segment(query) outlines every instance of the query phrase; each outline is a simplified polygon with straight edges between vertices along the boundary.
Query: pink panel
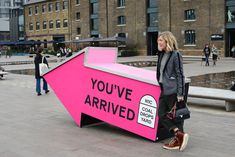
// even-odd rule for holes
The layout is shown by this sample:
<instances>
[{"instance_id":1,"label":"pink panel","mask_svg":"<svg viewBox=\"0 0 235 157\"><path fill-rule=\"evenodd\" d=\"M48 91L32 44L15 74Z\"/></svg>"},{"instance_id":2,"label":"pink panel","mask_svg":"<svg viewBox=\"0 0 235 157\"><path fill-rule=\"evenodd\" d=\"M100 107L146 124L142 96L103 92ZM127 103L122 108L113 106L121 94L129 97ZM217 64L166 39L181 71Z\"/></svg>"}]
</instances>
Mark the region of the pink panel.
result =
<instances>
[{"instance_id":1,"label":"pink panel","mask_svg":"<svg viewBox=\"0 0 235 157\"><path fill-rule=\"evenodd\" d=\"M133 79L102 71L103 70L97 70L90 68L84 66L84 52L69 61L46 74L44 76L54 91L65 107L79 126L81 125L81 113L84 113L96 118L134 133L154 141L156 140L156 136L158 124L158 117L157 113L159 96L160 96L160 90L159 86L154 85ZM104 49L105 53L103 53L99 47L97 50L93 47L92 51L89 51L87 61L93 64L93 58L96 63L96 59L92 53L103 55L103 54L107 55L99 58L113 62L113 56L115 56L113 49L110 51L105 51L108 49ZM133 67L126 66L124 70L120 70L124 67L117 64L109 65L110 70L116 70L130 75L130 73L139 77L141 73L137 69L133 70ZM154 79L152 73L142 72ZM107 53L111 56L112 59L108 60ZM99 62L98 66L103 66ZM104 64L105 68L108 65Z\"/></svg>"}]
</instances>

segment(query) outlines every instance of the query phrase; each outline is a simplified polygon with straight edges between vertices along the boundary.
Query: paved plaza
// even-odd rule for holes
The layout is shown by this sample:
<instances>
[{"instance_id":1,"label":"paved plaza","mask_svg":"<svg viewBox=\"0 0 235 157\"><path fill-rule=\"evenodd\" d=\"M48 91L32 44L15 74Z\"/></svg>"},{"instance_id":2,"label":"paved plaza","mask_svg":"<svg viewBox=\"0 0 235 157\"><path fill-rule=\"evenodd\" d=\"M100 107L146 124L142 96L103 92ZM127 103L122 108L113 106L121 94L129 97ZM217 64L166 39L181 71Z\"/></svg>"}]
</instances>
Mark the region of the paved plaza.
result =
<instances>
[{"instance_id":1,"label":"paved plaza","mask_svg":"<svg viewBox=\"0 0 235 157\"><path fill-rule=\"evenodd\" d=\"M95 157L173 157L177 156L184 157L235 157L235 111L231 112L226 112L222 101L189 99L191 112L191 118L185 122L185 131L189 133L190 137L187 149L183 152L175 151L170 151L162 149L163 143L168 141L153 142L108 124L103 124L81 128L77 126L52 90L49 94L43 94L39 98L36 94L35 89L35 80L33 75L22 75L9 73L6 78L0 81L0 128L0 157ZM222 58L218 63L216 67L209 67L201 66L200 60L184 64L185 74L188 77L209 73L235 71L235 58ZM4 65L5 70L24 69L30 69L35 66L32 64L22 64L20 65ZM32 61L34 58L24 57L17 57L13 56L12 58L0 58L0 63L14 61ZM119 58L118 61L122 61L147 60L147 57L130 57L126 58ZM149 70L155 70L156 67L148 67ZM51 67L59 63L50 63ZM214 107L209 105L213 103L217 104Z\"/></svg>"}]
</instances>

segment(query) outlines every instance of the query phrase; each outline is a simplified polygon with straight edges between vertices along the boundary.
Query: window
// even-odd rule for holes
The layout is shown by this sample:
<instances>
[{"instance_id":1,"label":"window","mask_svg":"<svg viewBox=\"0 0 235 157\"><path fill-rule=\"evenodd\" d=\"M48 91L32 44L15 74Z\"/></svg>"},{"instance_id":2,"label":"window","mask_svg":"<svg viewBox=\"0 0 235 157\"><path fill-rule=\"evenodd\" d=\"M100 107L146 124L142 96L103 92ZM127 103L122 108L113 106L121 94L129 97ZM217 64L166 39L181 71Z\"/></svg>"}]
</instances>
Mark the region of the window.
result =
<instances>
[{"instance_id":1,"label":"window","mask_svg":"<svg viewBox=\"0 0 235 157\"><path fill-rule=\"evenodd\" d=\"M36 22L36 30L39 30L40 28L40 23L38 22Z\"/></svg>"},{"instance_id":2,"label":"window","mask_svg":"<svg viewBox=\"0 0 235 157\"><path fill-rule=\"evenodd\" d=\"M156 8L157 6L157 0L147 0L147 4L148 8Z\"/></svg>"},{"instance_id":3,"label":"window","mask_svg":"<svg viewBox=\"0 0 235 157\"><path fill-rule=\"evenodd\" d=\"M60 3L58 2L56 2L55 10L58 11L60 10Z\"/></svg>"},{"instance_id":4,"label":"window","mask_svg":"<svg viewBox=\"0 0 235 157\"><path fill-rule=\"evenodd\" d=\"M28 14L31 15L32 15L32 7L29 7L29 8L28 12L29 10Z\"/></svg>"},{"instance_id":5,"label":"window","mask_svg":"<svg viewBox=\"0 0 235 157\"><path fill-rule=\"evenodd\" d=\"M98 3L97 2L95 3L91 3L91 14L98 14Z\"/></svg>"},{"instance_id":6,"label":"window","mask_svg":"<svg viewBox=\"0 0 235 157\"><path fill-rule=\"evenodd\" d=\"M156 27L157 25L157 14L155 13L149 13L147 19L148 27Z\"/></svg>"},{"instance_id":7,"label":"window","mask_svg":"<svg viewBox=\"0 0 235 157\"><path fill-rule=\"evenodd\" d=\"M232 7L228 7L227 10L227 22L235 22L235 8L233 5Z\"/></svg>"},{"instance_id":8,"label":"window","mask_svg":"<svg viewBox=\"0 0 235 157\"><path fill-rule=\"evenodd\" d=\"M196 18L195 14L195 10L193 9L189 9L191 10L185 10L185 18L183 19L188 20L195 20Z\"/></svg>"},{"instance_id":9,"label":"window","mask_svg":"<svg viewBox=\"0 0 235 157\"><path fill-rule=\"evenodd\" d=\"M195 43L196 39L196 35L195 30L186 30L185 33L185 44L188 45L195 45L196 41Z\"/></svg>"},{"instance_id":10,"label":"window","mask_svg":"<svg viewBox=\"0 0 235 157\"><path fill-rule=\"evenodd\" d=\"M29 23L29 30L32 31L33 29L33 23Z\"/></svg>"},{"instance_id":11,"label":"window","mask_svg":"<svg viewBox=\"0 0 235 157\"><path fill-rule=\"evenodd\" d=\"M54 4L50 3L48 5L48 12L52 12L53 10L53 5Z\"/></svg>"},{"instance_id":12,"label":"window","mask_svg":"<svg viewBox=\"0 0 235 157\"><path fill-rule=\"evenodd\" d=\"M60 20L56 20L56 28L60 28Z\"/></svg>"},{"instance_id":13,"label":"window","mask_svg":"<svg viewBox=\"0 0 235 157\"><path fill-rule=\"evenodd\" d=\"M77 12L76 15L76 20L80 20L80 12Z\"/></svg>"},{"instance_id":14,"label":"window","mask_svg":"<svg viewBox=\"0 0 235 157\"><path fill-rule=\"evenodd\" d=\"M67 10L68 8L68 1L63 1L63 10Z\"/></svg>"},{"instance_id":15,"label":"window","mask_svg":"<svg viewBox=\"0 0 235 157\"><path fill-rule=\"evenodd\" d=\"M99 20L97 19L91 19L91 30L93 30L97 31L98 29L98 24Z\"/></svg>"},{"instance_id":16,"label":"window","mask_svg":"<svg viewBox=\"0 0 235 157\"><path fill-rule=\"evenodd\" d=\"M69 20L65 19L63 21L63 27L68 27L68 21Z\"/></svg>"},{"instance_id":17,"label":"window","mask_svg":"<svg viewBox=\"0 0 235 157\"><path fill-rule=\"evenodd\" d=\"M80 4L80 0L76 0L76 3L77 5Z\"/></svg>"},{"instance_id":18,"label":"window","mask_svg":"<svg viewBox=\"0 0 235 157\"><path fill-rule=\"evenodd\" d=\"M118 0L118 5L117 3L118 7L125 7L125 0Z\"/></svg>"},{"instance_id":19,"label":"window","mask_svg":"<svg viewBox=\"0 0 235 157\"><path fill-rule=\"evenodd\" d=\"M35 14L36 14L40 13L38 11L39 7L37 6L35 6Z\"/></svg>"},{"instance_id":20,"label":"window","mask_svg":"<svg viewBox=\"0 0 235 157\"><path fill-rule=\"evenodd\" d=\"M43 4L42 7L42 13L45 13L46 11L46 4Z\"/></svg>"},{"instance_id":21,"label":"window","mask_svg":"<svg viewBox=\"0 0 235 157\"><path fill-rule=\"evenodd\" d=\"M126 33L118 33L118 37L126 38ZM125 44L126 46L126 41L121 41L119 44L124 46Z\"/></svg>"},{"instance_id":22,"label":"window","mask_svg":"<svg viewBox=\"0 0 235 157\"><path fill-rule=\"evenodd\" d=\"M126 17L124 16L118 16L118 25L125 25L126 23Z\"/></svg>"},{"instance_id":23,"label":"window","mask_svg":"<svg viewBox=\"0 0 235 157\"><path fill-rule=\"evenodd\" d=\"M43 21L43 29L46 29L47 27L47 22L45 21Z\"/></svg>"},{"instance_id":24,"label":"window","mask_svg":"<svg viewBox=\"0 0 235 157\"><path fill-rule=\"evenodd\" d=\"M53 27L53 20L49 21L49 28L52 29Z\"/></svg>"},{"instance_id":25,"label":"window","mask_svg":"<svg viewBox=\"0 0 235 157\"><path fill-rule=\"evenodd\" d=\"M79 27L77 27L77 35L80 35L81 33L81 28Z\"/></svg>"}]
</instances>

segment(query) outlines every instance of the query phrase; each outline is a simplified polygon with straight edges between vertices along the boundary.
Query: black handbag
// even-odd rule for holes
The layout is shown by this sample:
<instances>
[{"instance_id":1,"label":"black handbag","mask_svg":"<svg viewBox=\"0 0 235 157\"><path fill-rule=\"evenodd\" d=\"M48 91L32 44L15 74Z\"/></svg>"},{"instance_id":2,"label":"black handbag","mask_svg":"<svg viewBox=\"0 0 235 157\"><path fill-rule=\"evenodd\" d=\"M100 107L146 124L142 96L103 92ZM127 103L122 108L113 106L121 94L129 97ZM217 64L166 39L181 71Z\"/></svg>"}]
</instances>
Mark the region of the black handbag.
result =
<instances>
[{"instance_id":1,"label":"black handbag","mask_svg":"<svg viewBox=\"0 0 235 157\"><path fill-rule=\"evenodd\" d=\"M179 122L190 118L190 112L188 108L186 103L183 101L179 101L181 102L176 102L170 111L170 112L167 113L166 116L168 118L175 121L175 122Z\"/></svg>"}]
</instances>

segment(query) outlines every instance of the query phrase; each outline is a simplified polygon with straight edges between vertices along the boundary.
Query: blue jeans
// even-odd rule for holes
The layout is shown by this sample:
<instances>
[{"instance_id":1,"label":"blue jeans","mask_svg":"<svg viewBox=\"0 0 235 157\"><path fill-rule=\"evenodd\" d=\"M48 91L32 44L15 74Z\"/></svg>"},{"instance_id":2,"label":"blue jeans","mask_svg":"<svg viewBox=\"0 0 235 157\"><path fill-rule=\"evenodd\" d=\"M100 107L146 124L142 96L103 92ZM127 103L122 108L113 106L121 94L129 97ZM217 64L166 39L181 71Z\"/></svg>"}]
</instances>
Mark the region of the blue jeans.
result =
<instances>
[{"instance_id":1,"label":"blue jeans","mask_svg":"<svg viewBox=\"0 0 235 157\"><path fill-rule=\"evenodd\" d=\"M204 65L209 66L209 55L206 55L205 58L206 64Z\"/></svg>"},{"instance_id":2,"label":"blue jeans","mask_svg":"<svg viewBox=\"0 0 235 157\"><path fill-rule=\"evenodd\" d=\"M36 91L37 93L41 93L41 78L37 79L36 80ZM45 79L43 79L43 90L48 91L48 87L47 83Z\"/></svg>"}]
</instances>

